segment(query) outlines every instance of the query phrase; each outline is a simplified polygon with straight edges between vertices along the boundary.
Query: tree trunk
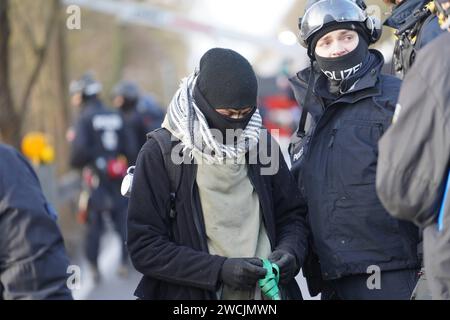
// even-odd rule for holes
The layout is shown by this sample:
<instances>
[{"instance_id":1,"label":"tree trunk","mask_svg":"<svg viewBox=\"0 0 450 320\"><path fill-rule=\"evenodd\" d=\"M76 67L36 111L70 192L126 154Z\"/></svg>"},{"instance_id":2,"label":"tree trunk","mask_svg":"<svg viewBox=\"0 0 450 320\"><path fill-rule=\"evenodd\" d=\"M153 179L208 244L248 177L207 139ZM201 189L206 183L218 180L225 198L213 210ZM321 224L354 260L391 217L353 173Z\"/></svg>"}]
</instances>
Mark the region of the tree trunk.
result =
<instances>
[{"instance_id":1,"label":"tree trunk","mask_svg":"<svg viewBox=\"0 0 450 320\"><path fill-rule=\"evenodd\" d=\"M65 137L65 132L70 125L71 121L71 116L68 93L67 55L66 30L65 22L66 18L65 12L62 8L61 4L59 2L59 8L57 29L56 42L56 59L58 95L58 102L59 106L57 119L59 120L57 129L61 137ZM64 172L69 169L68 160L69 147L65 139L59 139L56 147L58 152L59 162L58 173Z\"/></svg>"},{"instance_id":2,"label":"tree trunk","mask_svg":"<svg viewBox=\"0 0 450 320\"><path fill-rule=\"evenodd\" d=\"M9 65L9 48L10 32L9 9L9 0L2 0L0 3L0 139L4 142L19 147L20 145L20 132L16 129L15 124L18 123L19 119L14 107L14 103L9 82L10 78Z\"/></svg>"}]
</instances>

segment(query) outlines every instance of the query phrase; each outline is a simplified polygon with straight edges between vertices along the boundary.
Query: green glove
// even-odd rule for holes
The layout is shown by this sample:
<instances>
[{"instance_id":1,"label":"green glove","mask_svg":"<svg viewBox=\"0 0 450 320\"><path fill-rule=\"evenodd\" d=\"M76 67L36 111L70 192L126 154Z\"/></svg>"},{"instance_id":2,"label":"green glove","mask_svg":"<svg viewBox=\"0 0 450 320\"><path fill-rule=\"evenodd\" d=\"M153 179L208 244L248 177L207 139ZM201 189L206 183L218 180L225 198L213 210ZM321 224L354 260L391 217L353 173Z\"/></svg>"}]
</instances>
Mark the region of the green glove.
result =
<instances>
[{"instance_id":1,"label":"green glove","mask_svg":"<svg viewBox=\"0 0 450 320\"><path fill-rule=\"evenodd\" d=\"M279 278L279 267L275 263L271 263L268 259L261 259L263 263L263 267L267 270L266 276L263 278L258 280L258 283L264 296L272 300L281 300L278 286Z\"/></svg>"}]
</instances>

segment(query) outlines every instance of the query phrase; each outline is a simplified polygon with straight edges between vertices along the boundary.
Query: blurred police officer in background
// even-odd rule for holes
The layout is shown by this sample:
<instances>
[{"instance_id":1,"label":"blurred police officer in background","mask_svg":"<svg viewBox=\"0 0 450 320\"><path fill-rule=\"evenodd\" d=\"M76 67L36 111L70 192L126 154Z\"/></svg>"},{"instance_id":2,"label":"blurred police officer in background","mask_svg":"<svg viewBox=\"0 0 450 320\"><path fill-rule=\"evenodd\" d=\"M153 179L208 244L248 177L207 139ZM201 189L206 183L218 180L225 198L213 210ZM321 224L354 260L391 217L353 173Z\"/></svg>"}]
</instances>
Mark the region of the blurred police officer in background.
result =
<instances>
[{"instance_id":1,"label":"blurred police officer in background","mask_svg":"<svg viewBox=\"0 0 450 320\"><path fill-rule=\"evenodd\" d=\"M395 29L397 35L393 58L393 74L403 78L414 62L418 50L422 48L438 36L443 32L438 23L438 19L434 13L433 1L429 0L382 0L386 3L395 5L392 9L392 15L385 21L384 25Z\"/></svg>"},{"instance_id":2,"label":"blurred police officer in background","mask_svg":"<svg viewBox=\"0 0 450 320\"><path fill-rule=\"evenodd\" d=\"M128 256L125 242L126 238L126 213L127 201L120 195L120 188L121 180L125 174L128 164L128 159L132 158L135 149L133 139L130 138L122 117L119 113L109 109L103 105L98 96L101 89L101 84L95 80L91 73L86 73L78 80L72 82L70 86L71 100L73 105L79 108L79 117L73 129L68 131L68 139L71 143L70 164L76 168L83 169L83 177L85 186L89 190L86 204L87 222L86 252L96 283L99 279L98 260L100 240L105 224L104 216L105 212L109 212L112 221L121 238L122 246L122 263L118 271L122 275L126 275Z\"/></svg>"},{"instance_id":3,"label":"blurred police officer in background","mask_svg":"<svg viewBox=\"0 0 450 320\"><path fill-rule=\"evenodd\" d=\"M113 105L119 110L123 117L125 125L130 130L130 136L134 141L135 150L133 150L130 160L130 164L134 164L140 149L146 141L146 134L161 126L164 114L160 108L146 97L141 95L139 88L135 82L123 80L116 85L113 90Z\"/></svg>"}]
</instances>

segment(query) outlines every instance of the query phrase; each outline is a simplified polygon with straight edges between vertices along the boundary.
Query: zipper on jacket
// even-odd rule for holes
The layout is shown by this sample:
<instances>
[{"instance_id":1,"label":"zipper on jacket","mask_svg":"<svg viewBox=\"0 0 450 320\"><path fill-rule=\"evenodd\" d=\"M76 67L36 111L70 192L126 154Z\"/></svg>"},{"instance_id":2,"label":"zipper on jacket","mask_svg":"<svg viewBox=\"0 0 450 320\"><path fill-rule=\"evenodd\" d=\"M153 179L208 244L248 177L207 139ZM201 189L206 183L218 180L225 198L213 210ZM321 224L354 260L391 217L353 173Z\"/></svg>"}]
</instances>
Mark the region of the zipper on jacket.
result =
<instances>
[{"instance_id":1,"label":"zipper on jacket","mask_svg":"<svg viewBox=\"0 0 450 320\"><path fill-rule=\"evenodd\" d=\"M266 220L265 211L262 205L261 206L260 193L259 195L258 190L255 186L253 174L253 170L252 172L249 164L247 168L248 172L247 175L250 181L250 182L258 196L259 205L260 205L261 214L263 221L265 229L266 227L266 232L269 239L269 241L271 245L271 250L274 250L275 246L275 244L271 238L270 235L270 233L268 232ZM272 213L275 215L275 212Z\"/></svg>"},{"instance_id":2,"label":"zipper on jacket","mask_svg":"<svg viewBox=\"0 0 450 320\"><path fill-rule=\"evenodd\" d=\"M329 111L330 113L330 106L327 108L325 108L322 114L317 121L310 136L310 138L308 142L308 149L311 149L312 142L315 137L317 132L317 128L318 128L320 123L325 116L326 116ZM310 158L310 152L309 152L304 156L306 156L305 159L309 160ZM323 109L324 107L322 99L320 99L318 100L321 102ZM333 141L329 147L331 147L334 142L334 137L332 137ZM336 130L337 132L337 129L333 129L333 131Z\"/></svg>"},{"instance_id":3,"label":"zipper on jacket","mask_svg":"<svg viewBox=\"0 0 450 320\"><path fill-rule=\"evenodd\" d=\"M194 196L194 190L196 179L197 172L198 168L198 164L195 164L194 167L192 176L191 189L190 196L191 194L191 208L195 227L199 236L200 242L201 247L203 252L209 253L206 237L206 233L201 226L200 217L200 212L196 205L197 201L197 197ZM216 294L215 292L207 291L206 294L209 299L213 300L217 300Z\"/></svg>"},{"instance_id":4,"label":"zipper on jacket","mask_svg":"<svg viewBox=\"0 0 450 320\"><path fill-rule=\"evenodd\" d=\"M337 130L335 127L332 131L331 136L330 143L329 141L328 148L331 148L334 144L335 137Z\"/></svg>"},{"instance_id":5,"label":"zipper on jacket","mask_svg":"<svg viewBox=\"0 0 450 320\"><path fill-rule=\"evenodd\" d=\"M201 245L204 252L209 252L208 247L206 241L206 237L205 232L203 232L201 227L200 220L200 213L195 203L196 203L197 199L194 195L194 189L196 178L198 166L194 165L193 175L191 185L191 208L193 215L194 224L196 228L197 232L199 236Z\"/></svg>"},{"instance_id":6,"label":"zipper on jacket","mask_svg":"<svg viewBox=\"0 0 450 320\"><path fill-rule=\"evenodd\" d=\"M381 137L384 133L384 128L382 123L377 123L377 126L379 130L380 134L380 139Z\"/></svg>"}]
</instances>

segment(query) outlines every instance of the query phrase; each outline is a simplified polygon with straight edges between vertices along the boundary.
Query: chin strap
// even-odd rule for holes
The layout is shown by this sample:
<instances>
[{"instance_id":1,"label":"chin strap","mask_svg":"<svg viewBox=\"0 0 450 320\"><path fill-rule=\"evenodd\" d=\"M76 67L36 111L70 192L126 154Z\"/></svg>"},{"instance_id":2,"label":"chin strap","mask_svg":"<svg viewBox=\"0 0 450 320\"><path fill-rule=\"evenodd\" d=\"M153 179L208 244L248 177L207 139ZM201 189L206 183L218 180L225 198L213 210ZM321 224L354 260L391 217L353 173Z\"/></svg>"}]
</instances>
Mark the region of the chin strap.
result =
<instances>
[{"instance_id":1,"label":"chin strap","mask_svg":"<svg viewBox=\"0 0 450 320\"><path fill-rule=\"evenodd\" d=\"M310 64L310 72L308 80L308 85L306 94L303 102L301 107L302 107L301 117L299 122L299 126L297 132L297 136L301 138L303 138L304 137L306 133L305 128L307 117L307 113L306 108L305 108L313 89L312 87L314 84L314 75L313 66L313 62L311 59Z\"/></svg>"}]
</instances>

